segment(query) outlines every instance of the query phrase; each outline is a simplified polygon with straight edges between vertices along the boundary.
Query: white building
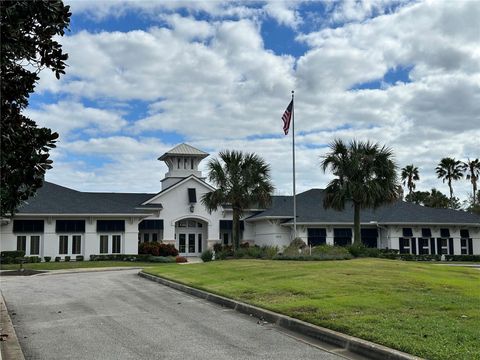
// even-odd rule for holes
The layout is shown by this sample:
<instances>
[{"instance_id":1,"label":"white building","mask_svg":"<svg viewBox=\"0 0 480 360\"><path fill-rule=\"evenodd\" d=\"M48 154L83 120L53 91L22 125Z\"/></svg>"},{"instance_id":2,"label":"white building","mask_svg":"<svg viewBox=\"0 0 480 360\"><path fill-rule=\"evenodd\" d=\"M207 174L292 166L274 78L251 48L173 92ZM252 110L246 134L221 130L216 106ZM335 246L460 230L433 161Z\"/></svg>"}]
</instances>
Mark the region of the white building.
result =
<instances>
[{"instance_id":1,"label":"white building","mask_svg":"<svg viewBox=\"0 0 480 360\"><path fill-rule=\"evenodd\" d=\"M232 212L228 205L210 214L201 204L201 196L213 189L198 169L198 165L209 154L182 143L158 158L167 164L169 170L162 181L162 189L158 194L81 192L46 182L34 197L25 202L13 218L2 222L0 237L1 250L24 250L27 256L58 257L83 255L87 260L91 254L137 254L138 242L157 241L174 244L181 254L187 256L196 256L215 243L232 244ZM363 210L361 216L362 240L367 246L396 249L403 253L424 254L480 254L480 217L466 212L446 209L434 209L399 201L373 210ZM346 245L352 243L353 221L353 210L348 204L343 212L323 208L323 190L313 189L297 195L297 234L310 244L329 244ZM248 209L241 224L241 239L256 245L276 245L280 247L288 245L293 237L293 205L291 196L274 196L269 209Z\"/></svg>"}]
</instances>

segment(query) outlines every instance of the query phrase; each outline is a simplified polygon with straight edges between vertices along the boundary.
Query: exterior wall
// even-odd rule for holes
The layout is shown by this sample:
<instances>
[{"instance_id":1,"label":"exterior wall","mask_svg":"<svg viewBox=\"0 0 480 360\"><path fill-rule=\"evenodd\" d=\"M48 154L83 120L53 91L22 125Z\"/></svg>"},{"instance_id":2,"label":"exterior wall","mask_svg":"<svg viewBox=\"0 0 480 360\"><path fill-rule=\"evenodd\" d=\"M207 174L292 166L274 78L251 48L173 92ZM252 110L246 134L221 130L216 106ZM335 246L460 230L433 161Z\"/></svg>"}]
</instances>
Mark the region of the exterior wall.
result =
<instances>
[{"instance_id":1,"label":"exterior wall","mask_svg":"<svg viewBox=\"0 0 480 360\"><path fill-rule=\"evenodd\" d=\"M281 226L279 220L265 220L261 221L255 221L255 245L262 246L277 246L281 248L289 245L291 241L291 230L287 227Z\"/></svg>"},{"instance_id":2,"label":"exterior wall","mask_svg":"<svg viewBox=\"0 0 480 360\"><path fill-rule=\"evenodd\" d=\"M13 221L0 227L0 247L2 251L7 250L16 250L17 246L17 235L27 235L26 250L26 255L30 255L30 248L29 235L40 235L40 251L38 256L42 257L49 256L53 259L58 256L62 258L69 255L73 260L78 255L83 255L86 261L91 255L100 253L100 235L109 235L109 243L108 254L112 254L112 242L111 235L121 235L120 254L138 254L138 224L141 218L137 217L131 217L125 218L115 217L115 219L121 220L125 220L125 231L112 233L97 233L96 228L96 221L101 219L103 220L114 219L111 217L90 217L92 218L77 217L76 219L85 219L85 233L56 233L56 220L65 219L75 219L74 217L37 217L36 219L44 219L44 233L13 233ZM59 254L59 235L68 235L68 254ZM81 235L81 247L80 254L72 254L72 235Z\"/></svg>"}]
</instances>

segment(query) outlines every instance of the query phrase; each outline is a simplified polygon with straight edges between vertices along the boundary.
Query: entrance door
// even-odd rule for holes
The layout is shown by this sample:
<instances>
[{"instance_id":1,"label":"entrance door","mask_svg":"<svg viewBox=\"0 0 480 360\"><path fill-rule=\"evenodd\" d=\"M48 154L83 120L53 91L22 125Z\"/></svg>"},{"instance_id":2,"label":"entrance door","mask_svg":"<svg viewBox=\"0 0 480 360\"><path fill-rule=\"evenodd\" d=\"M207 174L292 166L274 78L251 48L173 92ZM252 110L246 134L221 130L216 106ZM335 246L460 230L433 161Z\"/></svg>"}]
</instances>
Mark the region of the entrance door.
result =
<instances>
[{"instance_id":1,"label":"entrance door","mask_svg":"<svg viewBox=\"0 0 480 360\"><path fill-rule=\"evenodd\" d=\"M201 252L201 248L202 234L200 233L179 233L179 253L185 256L192 256L197 255Z\"/></svg>"}]
</instances>

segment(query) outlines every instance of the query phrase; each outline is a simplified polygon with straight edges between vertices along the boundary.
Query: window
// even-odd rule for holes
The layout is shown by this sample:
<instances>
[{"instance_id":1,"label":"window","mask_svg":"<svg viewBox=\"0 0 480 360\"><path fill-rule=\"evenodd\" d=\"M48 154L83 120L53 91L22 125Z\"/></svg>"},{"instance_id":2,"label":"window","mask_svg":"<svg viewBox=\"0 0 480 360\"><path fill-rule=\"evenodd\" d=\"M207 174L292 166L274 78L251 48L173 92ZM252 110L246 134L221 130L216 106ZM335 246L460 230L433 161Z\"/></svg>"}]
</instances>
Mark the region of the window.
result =
<instances>
[{"instance_id":1,"label":"window","mask_svg":"<svg viewBox=\"0 0 480 360\"><path fill-rule=\"evenodd\" d=\"M409 238L400 238L399 241L400 253L405 254L410 254L411 252L411 239Z\"/></svg>"},{"instance_id":2,"label":"window","mask_svg":"<svg viewBox=\"0 0 480 360\"><path fill-rule=\"evenodd\" d=\"M158 242L158 234L156 233L152 233L152 241L154 242Z\"/></svg>"},{"instance_id":3,"label":"window","mask_svg":"<svg viewBox=\"0 0 480 360\"><path fill-rule=\"evenodd\" d=\"M229 234L227 233L223 233L223 243L224 245L228 245L229 241Z\"/></svg>"},{"instance_id":4,"label":"window","mask_svg":"<svg viewBox=\"0 0 480 360\"><path fill-rule=\"evenodd\" d=\"M79 235L73 235L72 238L72 254L81 254L81 236Z\"/></svg>"},{"instance_id":5,"label":"window","mask_svg":"<svg viewBox=\"0 0 480 360\"><path fill-rule=\"evenodd\" d=\"M179 252L181 253L185 253L186 247L186 234L179 234Z\"/></svg>"},{"instance_id":6,"label":"window","mask_svg":"<svg viewBox=\"0 0 480 360\"><path fill-rule=\"evenodd\" d=\"M100 235L100 252L101 254L108 253L108 235Z\"/></svg>"},{"instance_id":7,"label":"window","mask_svg":"<svg viewBox=\"0 0 480 360\"><path fill-rule=\"evenodd\" d=\"M120 253L121 251L121 236L119 235L113 235L112 238L112 253Z\"/></svg>"},{"instance_id":8,"label":"window","mask_svg":"<svg viewBox=\"0 0 480 360\"><path fill-rule=\"evenodd\" d=\"M200 222L197 223L198 228L202 228L203 226L204 225Z\"/></svg>"},{"instance_id":9,"label":"window","mask_svg":"<svg viewBox=\"0 0 480 360\"><path fill-rule=\"evenodd\" d=\"M59 254L68 254L68 236L66 235L60 235L59 238Z\"/></svg>"},{"instance_id":10,"label":"window","mask_svg":"<svg viewBox=\"0 0 480 360\"><path fill-rule=\"evenodd\" d=\"M202 234L198 234L198 252L200 252L201 254L202 250Z\"/></svg>"},{"instance_id":11,"label":"window","mask_svg":"<svg viewBox=\"0 0 480 360\"><path fill-rule=\"evenodd\" d=\"M36 235L32 235L30 238L30 255L39 255L40 251L40 236Z\"/></svg>"},{"instance_id":12,"label":"window","mask_svg":"<svg viewBox=\"0 0 480 360\"><path fill-rule=\"evenodd\" d=\"M149 242L149 233L144 233L143 236L143 241L145 242Z\"/></svg>"},{"instance_id":13,"label":"window","mask_svg":"<svg viewBox=\"0 0 480 360\"><path fill-rule=\"evenodd\" d=\"M327 243L326 242L326 229L324 228L307 228L308 244L308 245L315 246L319 245Z\"/></svg>"},{"instance_id":14,"label":"window","mask_svg":"<svg viewBox=\"0 0 480 360\"><path fill-rule=\"evenodd\" d=\"M181 167L181 160L179 157L177 160L177 166L179 170Z\"/></svg>"},{"instance_id":15,"label":"window","mask_svg":"<svg viewBox=\"0 0 480 360\"><path fill-rule=\"evenodd\" d=\"M191 170L194 170L194 158L191 158Z\"/></svg>"},{"instance_id":16,"label":"window","mask_svg":"<svg viewBox=\"0 0 480 360\"><path fill-rule=\"evenodd\" d=\"M197 226L197 222L192 220L189 220L188 223L188 227L191 228L195 228Z\"/></svg>"},{"instance_id":17,"label":"window","mask_svg":"<svg viewBox=\"0 0 480 360\"><path fill-rule=\"evenodd\" d=\"M427 238L419 238L418 240L419 254L429 254L430 248L429 243L429 239Z\"/></svg>"},{"instance_id":18,"label":"window","mask_svg":"<svg viewBox=\"0 0 480 360\"><path fill-rule=\"evenodd\" d=\"M363 244L367 247L372 248L377 248L377 244L378 232L377 228L362 228L361 231L361 240Z\"/></svg>"},{"instance_id":19,"label":"window","mask_svg":"<svg viewBox=\"0 0 480 360\"><path fill-rule=\"evenodd\" d=\"M335 229L334 230L334 245L341 246L346 246L351 245L352 239L351 241L352 233L352 229L350 228L337 228Z\"/></svg>"},{"instance_id":20,"label":"window","mask_svg":"<svg viewBox=\"0 0 480 360\"><path fill-rule=\"evenodd\" d=\"M439 250L439 254L448 254L448 243L447 239L438 239L440 240L439 244L440 242Z\"/></svg>"},{"instance_id":21,"label":"window","mask_svg":"<svg viewBox=\"0 0 480 360\"><path fill-rule=\"evenodd\" d=\"M188 252L191 253L195 253L195 234L188 234Z\"/></svg>"},{"instance_id":22,"label":"window","mask_svg":"<svg viewBox=\"0 0 480 360\"><path fill-rule=\"evenodd\" d=\"M459 239L461 240L461 254L463 255L467 255L468 253L467 240L468 239L464 238Z\"/></svg>"},{"instance_id":23,"label":"window","mask_svg":"<svg viewBox=\"0 0 480 360\"><path fill-rule=\"evenodd\" d=\"M180 220L182 221L178 221L178 227L187 227L187 222L184 220Z\"/></svg>"},{"instance_id":24,"label":"window","mask_svg":"<svg viewBox=\"0 0 480 360\"><path fill-rule=\"evenodd\" d=\"M194 188L188 188L188 195L189 203L192 204L197 203L196 194L196 189Z\"/></svg>"},{"instance_id":25,"label":"window","mask_svg":"<svg viewBox=\"0 0 480 360\"><path fill-rule=\"evenodd\" d=\"M26 236L17 236L17 251L26 251Z\"/></svg>"}]
</instances>

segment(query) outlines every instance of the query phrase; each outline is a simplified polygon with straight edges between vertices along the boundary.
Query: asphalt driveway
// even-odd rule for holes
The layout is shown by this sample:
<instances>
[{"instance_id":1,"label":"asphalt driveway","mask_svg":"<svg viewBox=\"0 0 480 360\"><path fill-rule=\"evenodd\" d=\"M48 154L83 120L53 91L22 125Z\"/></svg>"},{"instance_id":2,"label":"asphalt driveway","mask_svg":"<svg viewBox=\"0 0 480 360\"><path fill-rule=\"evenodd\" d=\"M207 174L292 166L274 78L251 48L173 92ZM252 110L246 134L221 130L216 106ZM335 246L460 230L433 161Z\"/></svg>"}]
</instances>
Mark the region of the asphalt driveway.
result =
<instances>
[{"instance_id":1,"label":"asphalt driveway","mask_svg":"<svg viewBox=\"0 0 480 360\"><path fill-rule=\"evenodd\" d=\"M0 286L26 359L276 359L318 359L333 360L342 358L287 335L274 325L260 323L255 319L218 306L139 277L136 270L40 275L28 277L2 277Z\"/></svg>"}]
</instances>

